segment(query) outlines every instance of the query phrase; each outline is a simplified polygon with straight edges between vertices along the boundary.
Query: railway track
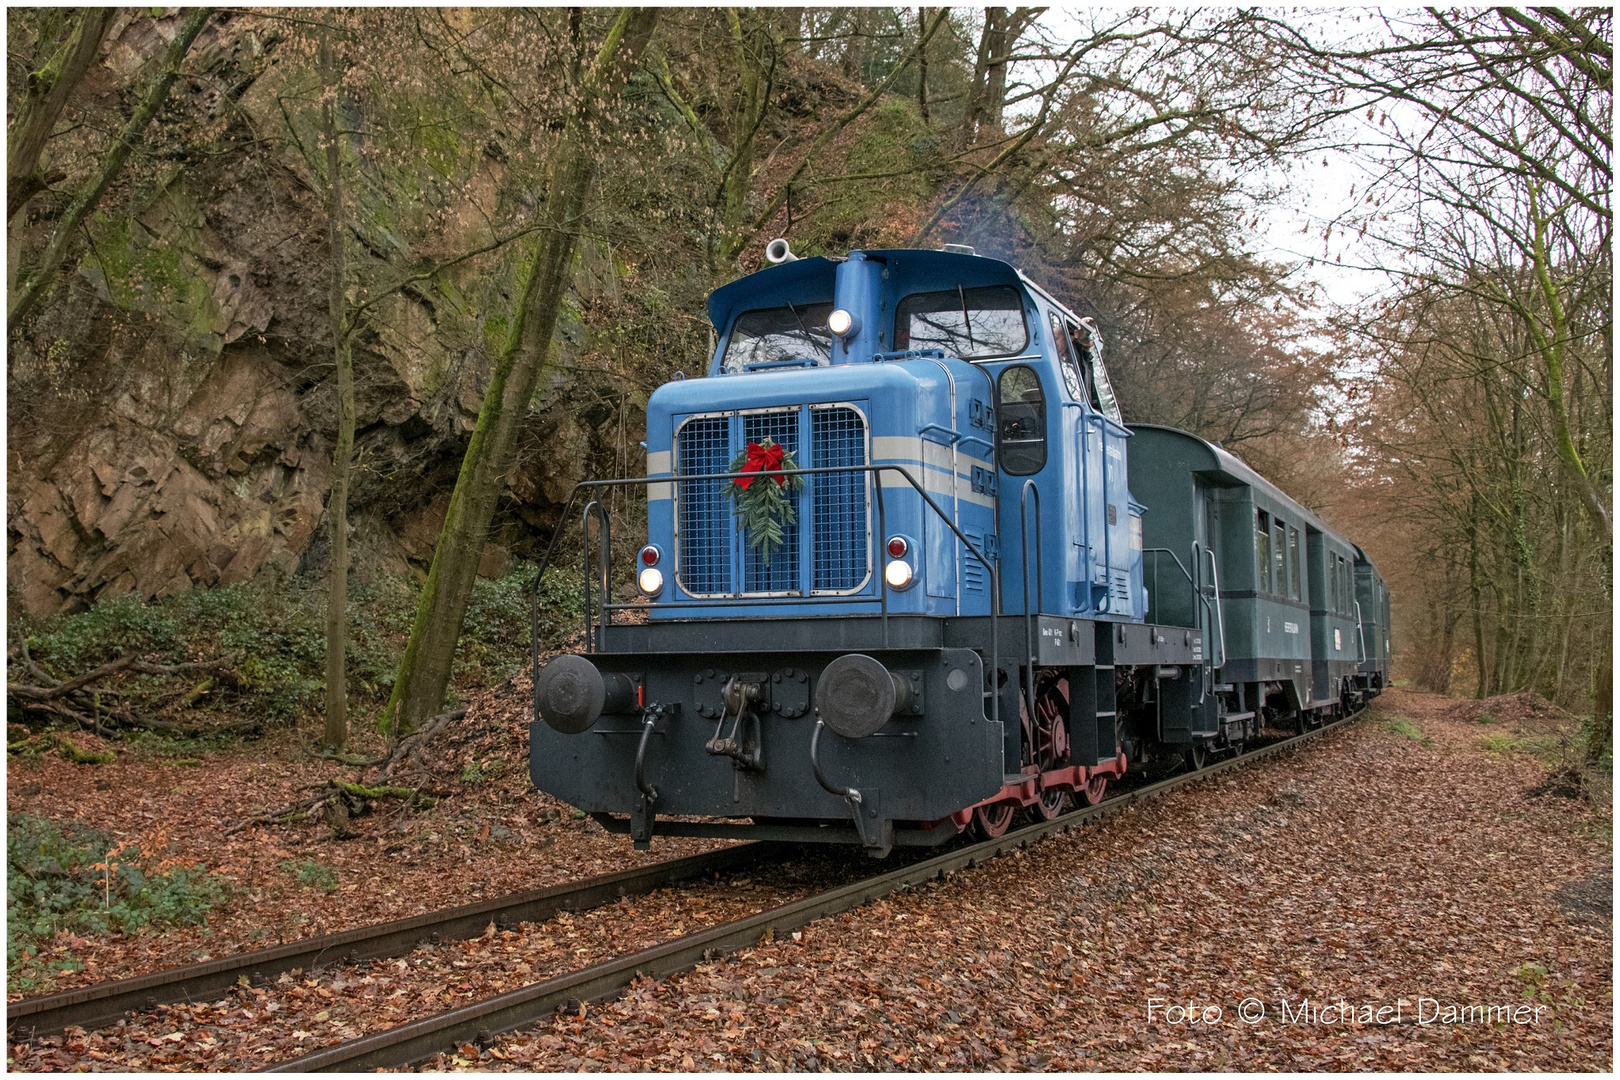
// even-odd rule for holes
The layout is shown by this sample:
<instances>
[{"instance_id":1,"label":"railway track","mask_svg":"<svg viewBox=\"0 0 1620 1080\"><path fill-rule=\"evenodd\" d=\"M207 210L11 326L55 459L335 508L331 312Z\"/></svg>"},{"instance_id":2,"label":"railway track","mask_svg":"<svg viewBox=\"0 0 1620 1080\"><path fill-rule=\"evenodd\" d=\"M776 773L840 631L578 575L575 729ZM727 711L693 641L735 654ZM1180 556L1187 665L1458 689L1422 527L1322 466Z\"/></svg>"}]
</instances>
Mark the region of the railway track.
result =
<instances>
[{"instance_id":1,"label":"railway track","mask_svg":"<svg viewBox=\"0 0 1620 1080\"><path fill-rule=\"evenodd\" d=\"M1353 716L1232 758L1118 794L1097 806L1081 809L1007 833L1002 837L964 847L757 914L705 929L611 960L264 1067L265 1072L359 1071L408 1065L467 1042L488 1044L496 1034L528 1026L567 1004L612 996L638 977L664 977L686 970L705 960L758 943L770 933L781 934L856 907L899 890L939 878L1183 786L1284 753L1348 723Z\"/></svg>"},{"instance_id":2,"label":"railway track","mask_svg":"<svg viewBox=\"0 0 1620 1080\"><path fill-rule=\"evenodd\" d=\"M693 856L515 894L417 916L306 939L271 948L13 1002L7 1006L7 1035L10 1042L54 1033L72 1025L89 1030L114 1023L130 1012L145 1012L168 1003L215 1000L244 977L259 985L282 973L316 966L405 955L422 943L477 938L492 922L499 928L547 919L561 912L579 912L713 874L730 872L755 863L776 849L776 844L751 843L721 848Z\"/></svg>"}]
</instances>

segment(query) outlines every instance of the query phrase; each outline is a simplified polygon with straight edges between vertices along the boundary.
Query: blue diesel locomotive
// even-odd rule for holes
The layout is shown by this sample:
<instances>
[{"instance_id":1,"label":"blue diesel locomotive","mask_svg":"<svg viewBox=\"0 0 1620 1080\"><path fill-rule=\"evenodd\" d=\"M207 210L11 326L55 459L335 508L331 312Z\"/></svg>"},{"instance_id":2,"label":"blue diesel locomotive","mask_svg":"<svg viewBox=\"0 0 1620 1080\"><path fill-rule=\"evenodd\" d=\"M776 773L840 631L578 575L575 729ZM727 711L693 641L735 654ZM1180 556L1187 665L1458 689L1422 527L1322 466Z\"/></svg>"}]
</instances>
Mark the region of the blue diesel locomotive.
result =
<instances>
[{"instance_id":1,"label":"blue diesel locomotive","mask_svg":"<svg viewBox=\"0 0 1620 1080\"><path fill-rule=\"evenodd\" d=\"M582 483L587 624L585 653L559 656L535 673L532 782L646 848L654 834L854 843L879 856L897 845L935 845L967 828L999 836L1021 811L1053 818L1073 802L1095 803L1125 770L1237 752L1264 727L1305 727L1354 707L1388 678L1387 593L1365 555L1221 448L1174 429L1125 426L1109 381L1097 329L1011 266L965 249L852 251L845 258L796 258L779 239L766 252L772 265L714 291L708 305L718 341L707 377L670 381L648 400L646 478ZM645 487L649 536L633 567L637 600L615 600L606 490L630 484Z\"/></svg>"}]
</instances>

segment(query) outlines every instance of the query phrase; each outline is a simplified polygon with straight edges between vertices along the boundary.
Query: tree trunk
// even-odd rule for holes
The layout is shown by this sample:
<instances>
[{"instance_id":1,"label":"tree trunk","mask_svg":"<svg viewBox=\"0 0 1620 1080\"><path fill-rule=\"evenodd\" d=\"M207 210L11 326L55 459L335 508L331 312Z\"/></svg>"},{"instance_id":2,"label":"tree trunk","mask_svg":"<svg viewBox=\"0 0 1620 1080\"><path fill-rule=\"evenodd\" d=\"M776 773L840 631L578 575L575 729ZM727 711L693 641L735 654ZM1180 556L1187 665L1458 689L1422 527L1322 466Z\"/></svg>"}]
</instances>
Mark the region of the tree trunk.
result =
<instances>
[{"instance_id":1,"label":"tree trunk","mask_svg":"<svg viewBox=\"0 0 1620 1080\"><path fill-rule=\"evenodd\" d=\"M335 101L341 80L328 29L321 30L319 63L323 88L322 121L327 177L327 234L330 261L329 322L333 342L338 398L338 429L334 453L332 483L327 508L331 547L326 618L326 712L322 746L337 751L348 742L346 698L347 587L348 583L347 504L356 415L351 349L346 324L345 276L346 272L341 180L341 160L335 116Z\"/></svg>"},{"instance_id":2,"label":"tree trunk","mask_svg":"<svg viewBox=\"0 0 1620 1080\"><path fill-rule=\"evenodd\" d=\"M1543 328L1533 316L1524 319L1543 363L1544 392L1551 414L1555 450L1597 533L1606 543L1610 537L1609 514L1598 486L1594 483L1572 434L1563 383L1566 354L1571 338L1571 329L1558 282L1554 278L1548 238L1549 220L1541 210L1540 183L1532 182L1527 185L1531 222L1531 269L1547 309L1548 327Z\"/></svg>"},{"instance_id":3,"label":"tree trunk","mask_svg":"<svg viewBox=\"0 0 1620 1080\"><path fill-rule=\"evenodd\" d=\"M1476 492L1472 500L1472 508L1467 528L1469 551L1469 582L1473 627L1476 671L1475 698L1481 699L1485 698L1488 676L1485 652L1485 641L1482 605L1483 601L1479 560L1479 516L1481 512L1479 497Z\"/></svg>"},{"instance_id":4,"label":"tree trunk","mask_svg":"<svg viewBox=\"0 0 1620 1080\"><path fill-rule=\"evenodd\" d=\"M969 94L962 122L962 144L971 146L977 139L977 130L983 118L990 62L992 55L993 42L1000 37L1006 8L984 8L984 23L979 40Z\"/></svg>"},{"instance_id":5,"label":"tree trunk","mask_svg":"<svg viewBox=\"0 0 1620 1080\"><path fill-rule=\"evenodd\" d=\"M457 641L475 580L477 566L505 473L511 464L519 431L537 387L547 371L552 335L570 276L580 218L595 171L602 108L609 94L615 94L642 52L656 22L658 9L621 8L590 70L582 75L578 98L555 150L542 198L546 227L519 262L515 321L498 356L444 521L411 633L383 720L385 726L404 734L438 711L448 686Z\"/></svg>"},{"instance_id":6,"label":"tree trunk","mask_svg":"<svg viewBox=\"0 0 1620 1080\"><path fill-rule=\"evenodd\" d=\"M36 268L19 289L8 310L7 330L10 335L57 277L80 228L99 203L102 196L120 172L129 155L166 99L189 48L213 12L213 8L198 8L190 11L182 22L164 57L160 71L109 148L100 166L86 182L58 223Z\"/></svg>"},{"instance_id":7,"label":"tree trunk","mask_svg":"<svg viewBox=\"0 0 1620 1080\"><path fill-rule=\"evenodd\" d=\"M1010 28L1011 20L1004 9L997 9L1002 11L1002 16L993 33L988 25L986 29L989 51L986 61L985 87L979 120L980 125L999 130L1002 126L1004 106L1006 96L1007 58L1012 39Z\"/></svg>"},{"instance_id":8,"label":"tree trunk","mask_svg":"<svg viewBox=\"0 0 1620 1080\"><path fill-rule=\"evenodd\" d=\"M928 75L926 41L926 7L917 7L918 44L917 49L918 79L917 90L918 109L921 121L926 128L930 122L928 92Z\"/></svg>"},{"instance_id":9,"label":"tree trunk","mask_svg":"<svg viewBox=\"0 0 1620 1080\"><path fill-rule=\"evenodd\" d=\"M1613 733L1612 711L1613 689L1612 667L1609 662L1610 649L1606 646L1601 649L1602 661L1594 667L1595 679L1592 694L1593 713L1585 751L1586 764L1590 767L1599 767L1611 749Z\"/></svg>"},{"instance_id":10,"label":"tree trunk","mask_svg":"<svg viewBox=\"0 0 1620 1080\"><path fill-rule=\"evenodd\" d=\"M758 11L725 10L739 74L729 160L720 177L719 196L721 225L717 244L710 245L711 278L729 274L735 270L735 256L742 248L741 234L746 227L747 201L753 187L756 138L769 106L778 46L766 17Z\"/></svg>"},{"instance_id":11,"label":"tree trunk","mask_svg":"<svg viewBox=\"0 0 1620 1080\"><path fill-rule=\"evenodd\" d=\"M44 68L29 75L26 95L8 132L7 221L11 219L33 195L46 186L38 171L39 159L65 105L100 50L102 41L116 11L111 8L87 8L80 13L66 41L54 51Z\"/></svg>"}]
</instances>

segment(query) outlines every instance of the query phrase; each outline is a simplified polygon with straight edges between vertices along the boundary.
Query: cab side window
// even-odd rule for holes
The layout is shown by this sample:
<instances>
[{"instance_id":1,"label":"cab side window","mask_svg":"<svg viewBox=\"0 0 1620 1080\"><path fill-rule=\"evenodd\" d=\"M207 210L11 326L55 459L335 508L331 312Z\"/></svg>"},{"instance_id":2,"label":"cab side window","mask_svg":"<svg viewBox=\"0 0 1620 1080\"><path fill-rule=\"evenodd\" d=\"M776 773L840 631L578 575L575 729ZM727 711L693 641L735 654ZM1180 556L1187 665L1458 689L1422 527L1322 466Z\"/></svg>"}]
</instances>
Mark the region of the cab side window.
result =
<instances>
[{"instance_id":1,"label":"cab side window","mask_svg":"<svg viewBox=\"0 0 1620 1080\"><path fill-rule=\"evenodd\" d=\"M1066 387L1072 399L1078 402L1085 402L1085 394L1081 384L1079 364L1062 319L1056 312L1049 312L1048 321L1054 355L1062 371Z\"/></svg>"},{"instance_id":2,"label":"cab side window","mask_svg":"<svg viewBox=\"0 0 1620 1080\"><path fill-rule=\"evenodd\" d=\"M1073 347L1078 355L1083 379L1087 387L1093 408L1115 422L1123 424L1123 419L1102 358L1102 339L1092 320L1088 319L1079 324L1068 322L1066 326Z\"/></svg>"},{"instance_id":3,"label":"cab side window","mask_svg":"<svg viewBox=\"0 0 1620 1080\"><path fill-rule=\"evenodd\" d=\"M1015 365L1004 370L998 379L997 458L1002 470L1012 475L1027 475L1039 471L1045 464L1047 449L1045 395L1035 369L1025 365Z\"/></svg>"}]
</instances>

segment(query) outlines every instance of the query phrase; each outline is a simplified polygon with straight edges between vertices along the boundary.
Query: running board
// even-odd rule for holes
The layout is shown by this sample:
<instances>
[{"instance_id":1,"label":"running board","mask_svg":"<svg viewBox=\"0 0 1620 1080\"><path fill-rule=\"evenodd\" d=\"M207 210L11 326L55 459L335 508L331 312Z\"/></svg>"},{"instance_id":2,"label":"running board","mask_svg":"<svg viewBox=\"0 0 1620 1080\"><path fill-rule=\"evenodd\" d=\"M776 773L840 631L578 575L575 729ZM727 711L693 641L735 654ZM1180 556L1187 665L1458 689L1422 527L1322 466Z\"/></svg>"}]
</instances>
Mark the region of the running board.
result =
<instances>
[{"instance_id":1,"label":"running board","mask_svg":"<svg viewBox=\"0 0 1620 1080\"><path fill-rule=\"evenodd\" d=\"M748 824L737 822L688 822L659 819L653 833L660 837L690 837L753 840L773 840L792 843L826 843L859 846L865 842L856 830L841 823L823 826L811 825ZM893 831L893 845L903 847L932 847L956 837L960 831L946 819L931 829L896 827ZM630 835L630 818L600 812L590 814L609 834Z\"/></svg>"}]
</instances>

